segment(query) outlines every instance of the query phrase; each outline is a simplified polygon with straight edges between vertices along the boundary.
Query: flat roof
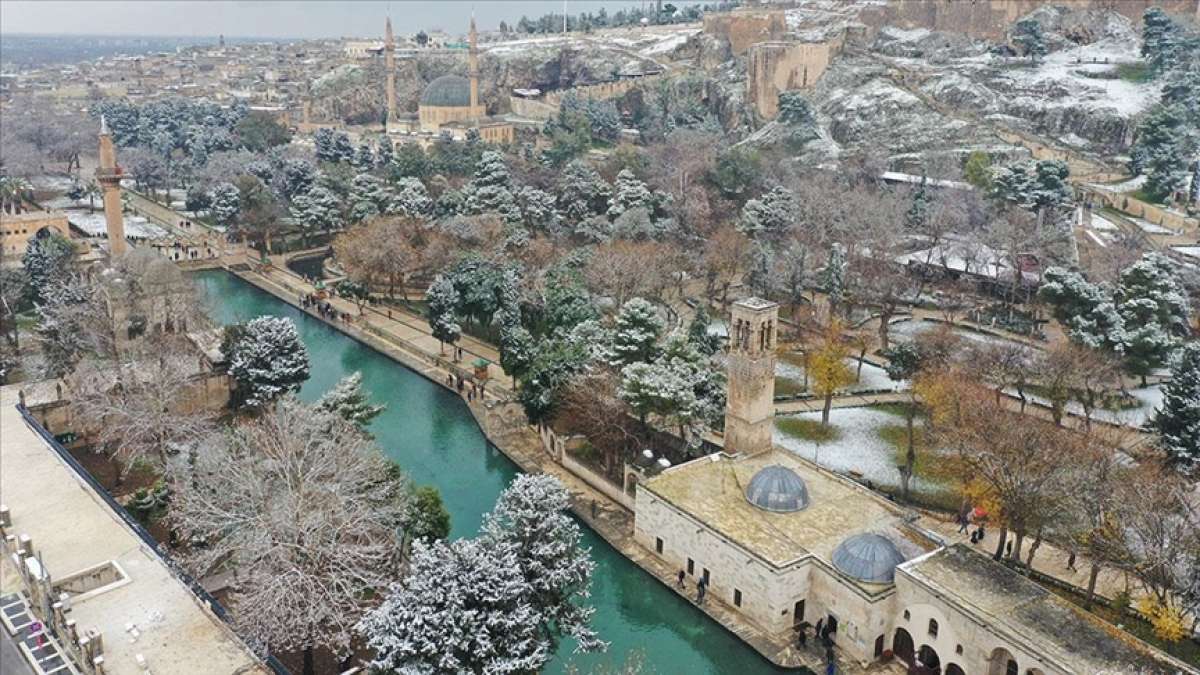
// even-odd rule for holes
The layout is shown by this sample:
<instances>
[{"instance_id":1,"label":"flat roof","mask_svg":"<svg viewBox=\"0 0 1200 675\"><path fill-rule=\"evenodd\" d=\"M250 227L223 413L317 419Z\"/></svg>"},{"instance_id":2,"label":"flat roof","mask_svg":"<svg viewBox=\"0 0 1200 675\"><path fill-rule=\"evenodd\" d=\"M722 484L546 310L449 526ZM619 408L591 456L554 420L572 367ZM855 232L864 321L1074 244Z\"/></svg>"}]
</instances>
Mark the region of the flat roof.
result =
<instances>
[{"instance_id":1,"label":"flat roof","mask_svg":"<svg viewBox=\"0 0 1200 675\"><path fill-rule=\"evenodd\" d=\"M1022 575L963 544L959 543L935 552L926 557L903 564L897 570L898 576L906 576L929 588L977 619L1008 632L1014 641L1046 658L1066 672L1164 674L1196 671L1086 611Z\"/></svg>"},{"instance_id":2,"label":"flat roof","mask_svg":"<svg viewBox=\"0 0 1200 675\"><path fill-rule=\"evenodd\" d=\"M141 675L144 671L135 658L142 654L150 671L165 673L225 673L268 672L244 643L189 590L86 482L68 466L48 444L28 426L16 408L19 384L0 388L0 492L12 515L12 534L28 534L52 577L59 580L79 571L114 560L129 578L129 583L74 601L69 616L76 620L81 633L92 628L102 633L106 671L114 675ZM125 628L132 623L140 634L135 641Z\"/></svg>"},{"instance_id":3,"label":"flat roof","mask_svg":"<svg viewBox=\"0 0 1200 675\"><path fill-rule=\"evenodd\" d=\"M641 484L643 488L696 519L737 545L778 568L810 555L832 567L832 553L841 542L852 535L869 532L881 534L893 541L907 560L938 547L939 543L907 524L908 512L896 504L785 451L775 450L750 456L712 455L671 468ZM806 483L810 504L802 510L793 512L768 512L749 503L744 494L747 484L760 469L771 464L779 464L794 471ZM856 581L863 588L876 591L882 585Z\"/></svg>"}]
</instances>

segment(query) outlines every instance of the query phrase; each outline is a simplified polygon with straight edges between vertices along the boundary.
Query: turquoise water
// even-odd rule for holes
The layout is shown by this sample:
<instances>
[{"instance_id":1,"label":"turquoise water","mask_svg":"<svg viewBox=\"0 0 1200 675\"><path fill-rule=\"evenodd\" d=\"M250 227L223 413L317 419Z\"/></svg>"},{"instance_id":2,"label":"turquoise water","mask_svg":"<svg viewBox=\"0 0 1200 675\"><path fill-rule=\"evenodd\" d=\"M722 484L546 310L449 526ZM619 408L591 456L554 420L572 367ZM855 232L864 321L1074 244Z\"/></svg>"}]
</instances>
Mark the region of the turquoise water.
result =
<instances>
[{"instance_id":1,"label":"turquoise water","mask_svg":"<svg viewBox=\"0 0 1200 675\"><path fill-rule=\"evenodd\" d=\"M345 375L360 370L374 401L388 407L370 427L382 449L418 483L437 486L452 517L452 537L473 536L497 497L517 472L515 464L487 442L460 398L412 371L283 302L224 271L208 271L195 275L207 295L214 319L224 324L243 321L265 314L292 318L309 351L313 371L299 396L312 402ZM547 671L561 673L573 662L583 674L600 665L620 666L630 652L640 651L647 672L696 674L705 673L781 673L744 643L640 569L584 526L584 541L597 565L590 602L597 608L593 626L611 646L605 655L574 655L572 644L564 643Z\"/></svg>"}]
</instances>

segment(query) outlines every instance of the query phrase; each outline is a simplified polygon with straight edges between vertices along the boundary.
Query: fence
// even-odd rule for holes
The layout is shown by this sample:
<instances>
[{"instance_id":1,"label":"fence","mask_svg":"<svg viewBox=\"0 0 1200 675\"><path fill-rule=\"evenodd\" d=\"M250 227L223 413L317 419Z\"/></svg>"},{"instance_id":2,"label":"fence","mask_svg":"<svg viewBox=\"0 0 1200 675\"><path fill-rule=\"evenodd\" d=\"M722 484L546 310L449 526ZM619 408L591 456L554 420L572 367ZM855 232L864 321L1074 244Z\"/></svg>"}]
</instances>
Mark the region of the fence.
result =
<instances>
[{"instance_id":1,"label":"fence","mask_svg":"<svg viewBox=\"0 0 1200 675\"><path fill-rule=\"evenodd\" d=\"M220 602L203 588L195 579L178 565L161 547L157 540L118 502L108 492L37 420L25 405L17 405L18 410L26 423L59 457L66 465L80 477L154 554L180 582L191 591L193 595L227 626L232 634L237 635L232 626L229 614ZM290 671L274 656L268 656L265 660L266 665L277 675L290 675Z\"/></svg>"}]
</instances>

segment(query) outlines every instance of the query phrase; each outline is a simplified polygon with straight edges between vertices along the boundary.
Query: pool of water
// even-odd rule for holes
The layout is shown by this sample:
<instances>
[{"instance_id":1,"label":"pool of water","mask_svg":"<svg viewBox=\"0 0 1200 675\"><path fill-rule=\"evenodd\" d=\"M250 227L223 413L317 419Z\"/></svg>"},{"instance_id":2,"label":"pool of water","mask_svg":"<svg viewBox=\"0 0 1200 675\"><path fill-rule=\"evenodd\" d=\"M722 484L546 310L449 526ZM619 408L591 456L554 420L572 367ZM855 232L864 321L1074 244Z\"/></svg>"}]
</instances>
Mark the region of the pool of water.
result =
<instances>
[{"instance_id":1,"label":"pool of water","mask_svg":"<svg viewBox=\"0 0 1200 675\"><path fill-rule=\"evenodd\" d=\"M403 468L417 483L437 486L452 517L452 537L473 536L497 497L518 471L514 463L488 443L460 398L381 354L222 270L195 273L208 299L214 320L228 324L264 315L291 317L308 349L313 372L299 394L303 400L313 401L349 372L362 371L365 388L376 402L388 406L370 428L386 455ZM574 655L574 645L565 641L546 672L561 673L572 663L584 674L603 664L620 666L630 652L640 652L648 673L770 673L781 672L729 632L618 553L591 530L583 526L584 541L597 565L590 602L597 608L593 626L611 646L605 655Z\"/></svg>"}]
</instances>

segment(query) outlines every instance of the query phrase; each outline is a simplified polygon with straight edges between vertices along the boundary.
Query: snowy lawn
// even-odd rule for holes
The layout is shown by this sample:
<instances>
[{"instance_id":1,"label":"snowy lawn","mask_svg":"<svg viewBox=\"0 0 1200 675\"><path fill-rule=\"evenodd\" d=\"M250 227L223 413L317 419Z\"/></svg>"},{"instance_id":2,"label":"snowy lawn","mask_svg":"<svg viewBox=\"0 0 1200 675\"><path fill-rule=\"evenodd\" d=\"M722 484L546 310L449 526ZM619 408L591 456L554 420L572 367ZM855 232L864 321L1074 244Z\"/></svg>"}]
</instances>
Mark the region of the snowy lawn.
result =
<instances>
[{"instance_id":1,"label":"snowy lawn","mask_svg":"<svg viewBox=\"0 0 1200 675\"><path fill-rule=\"evenodd\" d=\"M911 341L920 334L934 329L943 324L930 321L915 321L905 319L891 324L889 328L890 336L897 341L906 342ZM1023 344L1005 338L958 327L954 327L953 332L965 339L974 342L985 344Z\"/></svg>"},{"instance_id":2,"label":"snowy lawn","mask_svg":"<svg viewBox=\"0 0 1200 675\"><path fill-rule=\"evenodd\" d=\"M1172 235L1177 233L1175 231L1150 222L1138 217L1128 216L1128 219L1135 223L1141 230L1149 234L1164 235Z\"/></svg>"},{"instance_id":3,"label":"snowy lawn","mask_svg":"<svg viewBox=\"0 0 1200 675\"><path fill-rule=\"evenodd\" d=\"M883 368L868 362L864 362L858 381L850 385L846 391L851 393L855 392L884 390L899 391L906 390L909 386L906 381L896 382L890 379ZM782 380L789 382L798 391L803 391L804 373L803 358L799 353L785 352L778 355L776 363L776 395L784 395L778 388L778 383ZM845 363L853 375L858 373L858 360L854 358L846 358Z\"/></svg>"},{"instance_id":4,"label":"snowy lawn","mask_svg":"<svg viewBox=\"0 0 1200 675\"><path fill-rule=\"evenodd\" d=\"M906 434L903 415L897 414L899 407L837 408L831 411L830 423L837 437L827 441L810 440L802 435L810 424L820 426L820 412L798 414L777 418L773 441L779 446L837 472L844 473L857 472L863 478L883 487L896 488L900 485L898 461L906 444ZM945 488L937 481L926 476L926 470L936 463L936 455L919 451L916 476L911 486L914 491L930 496L945 492Z\"/></svg>"},{"instance_id":5,"label":"snowy lawn","mask_svg":"<svg viewBox=\"0 0 1200 675\"><path fill-rule=\"evenodd\" d=\"M1157 384L1144 387L1129 389L1128 393L1138 402L1135 406L1119 409L1108 409L1098 408L1093 411L1092 419L1132 427L1142 427L1149 421L1157 408L1161 406L1163 399L1162 385ZM1085 414L1082 405L1073 399L1066 404L1066 412L1081 417ZM1050 402L1045 397L1025 391L1025 397L1031 401L1048 406ZM1016 397L1018 393L1013 389L1005 389L1004 393Z\"/></svg>"},{"instance_id":6,"label":"snowy lawn","mask_svg":"<svg viewBox=\"0 0 1200 675\"><path fill-rule=\"evenodd\" d=\"M1172 250L1184 256L1200 260L1200 246L1173 246Z\"/></svg>"}]
</instances>

